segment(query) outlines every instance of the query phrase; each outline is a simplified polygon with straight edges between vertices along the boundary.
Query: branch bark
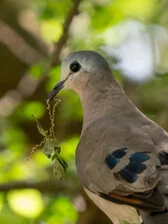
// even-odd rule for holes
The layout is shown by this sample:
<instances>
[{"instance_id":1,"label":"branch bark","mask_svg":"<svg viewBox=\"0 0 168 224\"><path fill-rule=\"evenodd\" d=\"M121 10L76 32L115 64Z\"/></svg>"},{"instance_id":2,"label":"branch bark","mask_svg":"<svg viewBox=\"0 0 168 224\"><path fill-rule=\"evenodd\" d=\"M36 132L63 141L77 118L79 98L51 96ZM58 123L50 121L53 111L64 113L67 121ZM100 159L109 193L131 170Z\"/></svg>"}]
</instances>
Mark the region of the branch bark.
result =
<instances>
[{"instance_id":1,"label":"branch bark","mask_svg":"<svg viewBox=\"0 0 168 224\"><path fill-rule=\"evenodd\" d=\"M73 5L68 14L66 18L65 19L63 26L63 32L60 38L56 44L55 45L55 49L53 53L52 58L53 58L51 66L55 66L59 63L59 59L61 51L63 47L66 43L68 39L69 35L69 32L70 26L74 17L79 13L79 7L81 0L73 0Z\"/></svg>"},{"instance_id":2,"label":"branch bark","mask_svg":"<svg viewBox=\"0 0 168 224\"><path fill-rule=\"evenodd\" d=\"M72 22L74 17L79 13L79 6L82 0L72 0L72 6L69 11L67 15L63 24L63 30L62 34L59 39L57 43L54 44L55 47L53 52L49 60L48 65L42 75L42 78L38 80L37 86L34 92L29 96L26 98L30 98L34 96L32 95L38 95L37 92L41 92L42 86L46 83L48 79L48 75L51 69L52 68L56 66L60 63L60 56L61 52L67 41L69 36L69 32L70 26Z\"/></svg>"},{"instance_id":3,"label":"branch bark","mask_svg":"<svg viewBox=\"0 0 168 224\"><path fill-rule=\"evenodd\" d=\"M73 178L70 178L70 179L63 181L57 181L49 180L37 182L26 181L22 181L10 182L2 184L0 184L0 192L7 192L12 190L27 189L33 188L34 189L38 190L43 193L68 193L72 195L78 192L79 192L80 188L79 184L76 182L78 181Z\"/></svg>"}]
</instances>

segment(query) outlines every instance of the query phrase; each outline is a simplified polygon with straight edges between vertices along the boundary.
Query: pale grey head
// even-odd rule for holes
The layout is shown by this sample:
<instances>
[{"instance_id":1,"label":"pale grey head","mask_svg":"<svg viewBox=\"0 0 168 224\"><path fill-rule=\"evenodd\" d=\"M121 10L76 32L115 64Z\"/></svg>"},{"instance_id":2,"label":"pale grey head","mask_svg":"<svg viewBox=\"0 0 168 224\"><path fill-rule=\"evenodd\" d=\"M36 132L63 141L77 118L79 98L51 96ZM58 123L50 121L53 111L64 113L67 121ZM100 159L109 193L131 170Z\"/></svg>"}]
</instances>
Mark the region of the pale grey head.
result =
<instances>
[{"instance_id":1,"label":"pale grey head","mask_svg":"<svg viewBox=\"0 0 168 224\"><path fill-rule=\"evenodd\" d=\"M62 88L71 89L77 92L78 93L91 83L91 85L95 83L101 82L106 79L108 80L112 78L112 75L109 67L107 63L103 57L99 54L97 52L91 51L76 51L78 52L73 52L68 55L64 60L62 63L61 70L61 80L54 88L50 93L49 96L49 100L51 100Z\"/></svg>"}]
</instances>

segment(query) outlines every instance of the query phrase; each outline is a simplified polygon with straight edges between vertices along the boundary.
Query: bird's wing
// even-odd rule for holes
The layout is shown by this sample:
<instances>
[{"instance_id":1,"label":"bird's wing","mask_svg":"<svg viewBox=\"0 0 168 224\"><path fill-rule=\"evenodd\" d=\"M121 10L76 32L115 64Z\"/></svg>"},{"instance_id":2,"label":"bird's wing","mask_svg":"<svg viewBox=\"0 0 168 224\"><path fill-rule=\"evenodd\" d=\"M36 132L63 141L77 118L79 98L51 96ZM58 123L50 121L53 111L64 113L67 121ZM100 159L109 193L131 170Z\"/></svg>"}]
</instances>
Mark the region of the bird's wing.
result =
<instances>
[{"instance_id":1,"label":"bird's wing","mask_svg":"<svg viewBox=\"0 0 168 224\"><path fill-rule=\"evenodd\" d=\"M168 153L168 133L162 128L154 122L148 119L144 119L144 116L143 118L144 124L142 126L143 131L148 134L149 137L152 141L155 146L158 153L162 153L163 152Z\"/></svg>"},{"instance_id":2,"label":"bird's wing","mask_svg":"<svg viewBox=\"0 0 168 224\"><path fill-rule=\"evenodd\" d=\"M154 188L159 182L159 173L160 161L155 146L147 133L143 132L141 129L128 126L129 127L124 127L121 125L115 125L114 123L112 128L108 122L99 123L99 130L93 125L87 132L81 141L82 148L79 143L77 156L81 148L84 152L82 159L84 161L77 165L83 183L86 188L106 199L118 203L131 205L138 208L145 208L154 211L163 210L164 206L164 201L160 193ZM84 147L87 147L88 149L82 149Z\"/></svg>"},{"instance_id":3,"label":"bird's wing","mask_svg":"<svg viewBox=\"0 0 168 224\"><path fill-rule=\"evenodd\" d=\"M134 132L134 135L130 138L127 139L121 148L117 148L109 151L105 158L104 164L100 168L101 175L106 175L105 172L109 172L113 173L114 177L118 182L118 184L115 189L109 192L104 194L100 191L100 196L114 202L127 204L136 207L136 208L147 209L151 211L159 211L164 209L164 201L159 191L154 188L159 182L159 172L160 162L156 153L155 148L152 143L147 136L143 135L142 136ZM108 166L109 170L105 171Z\"/></svg>"}]
</instances>

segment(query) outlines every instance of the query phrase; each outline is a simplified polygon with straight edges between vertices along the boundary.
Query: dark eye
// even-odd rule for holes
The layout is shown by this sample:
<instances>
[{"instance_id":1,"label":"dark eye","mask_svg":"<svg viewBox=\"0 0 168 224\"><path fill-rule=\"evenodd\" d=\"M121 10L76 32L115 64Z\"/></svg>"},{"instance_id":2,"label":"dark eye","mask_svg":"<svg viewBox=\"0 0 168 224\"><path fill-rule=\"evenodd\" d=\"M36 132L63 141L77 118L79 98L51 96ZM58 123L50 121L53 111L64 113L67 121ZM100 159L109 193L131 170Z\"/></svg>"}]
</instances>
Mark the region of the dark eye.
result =
<instances>
[{"instance_id":1,"label":"dark eye","mask_svg":"<svg viewBox=\"0 0 168 224\"><path fill-rule=\"evenodd\" d=\"M73 72L78 72L80 70L81 66L77 61L73 62L72 62L70 66L70 70Z\"/></svg>"}]
</instances>

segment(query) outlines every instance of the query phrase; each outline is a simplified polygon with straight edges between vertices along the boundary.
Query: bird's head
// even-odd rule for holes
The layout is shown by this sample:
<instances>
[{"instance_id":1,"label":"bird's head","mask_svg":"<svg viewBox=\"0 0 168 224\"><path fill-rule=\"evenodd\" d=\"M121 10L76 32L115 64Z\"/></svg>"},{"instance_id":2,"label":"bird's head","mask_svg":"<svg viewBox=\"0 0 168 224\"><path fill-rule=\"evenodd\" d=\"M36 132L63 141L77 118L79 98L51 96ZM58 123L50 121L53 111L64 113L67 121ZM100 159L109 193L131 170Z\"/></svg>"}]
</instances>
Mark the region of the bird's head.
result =
<instances>
[{"instance_id":1,"label":"bird's head","mask_svg":"<svg viewBox=\"0 0 168 224\"><path fill-rule=\"evenodd\" d=\"M71 89L78 93L79 95L81 91L82 91L87 87L95 84L99 82L102 82L103 79L108 78L111 76L110 68L104 58L99 54L93 51L78 51L70 54L66 57L62 63L61 70L61 80L53 89L49 94L48 98L49 98L50 101L55 95L57 95L60 90L64 88L65 89Z\"/></svg>"}]
</instances>

